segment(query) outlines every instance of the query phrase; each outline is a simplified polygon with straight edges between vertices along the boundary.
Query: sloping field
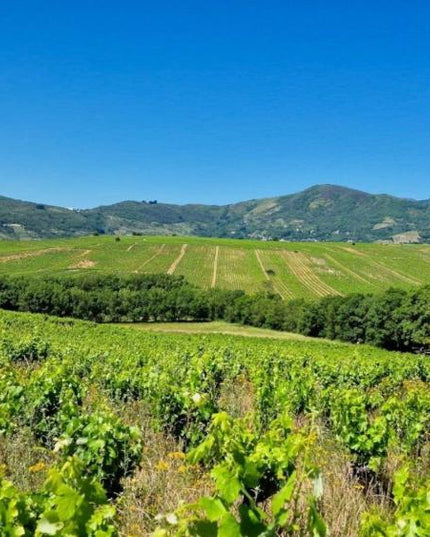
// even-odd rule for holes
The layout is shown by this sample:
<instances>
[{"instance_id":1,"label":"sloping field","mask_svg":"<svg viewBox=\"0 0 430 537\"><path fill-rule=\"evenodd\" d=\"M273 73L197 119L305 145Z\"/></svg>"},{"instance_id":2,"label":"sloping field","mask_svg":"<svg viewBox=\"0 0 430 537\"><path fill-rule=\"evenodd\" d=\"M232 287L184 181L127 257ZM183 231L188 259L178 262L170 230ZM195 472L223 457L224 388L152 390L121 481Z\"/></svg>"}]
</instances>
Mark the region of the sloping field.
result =
<instances>
[{"instance_id":1,"label":"sloping field","mask_svg":"<svg viewBox=\"0 0 430 537\"><path fill-rule=\"evenodd\" d=\"M164 273L182 275L189 281L205 288L241 289L249 293L272 291L284 299L305 298L315 298L331 295L343 295L353 292L379 292L391 286L410 288L430 282L430 245L401 245L326 243L291 243L181 237L147 237L133 236L117 240L113 237L85 237L77 239L70 239L24 242L0 241L0 274L58 274L94 272L113 273Z\"/></svg>"},{"instance_id":2,"label":"sloping field","mask_svg":"<svg viewBox=\"0 0 430 537\"><path fill-rule=\"evenodd\" d=\"M175 275L182 275L189 281L206 288L211 286L215 271L215 283L216 281L216 272L215 268L216 254L216 247L194 246L188 246L188 247L180 263L175 270Z\"/></svg>"},{"instance_id":3,"label":"sloping field","mask_svg":"<svg viewBox=\"0 0 430 537\"><path fill-rule=\"evenodd\" d=\"M245 249L225 247L220 247L217 271L216 287L228 289L240 289L251 293L264 288L264 284L266 280L265 276L253 251L249 249Z\"/></svg>"}]
</instances>

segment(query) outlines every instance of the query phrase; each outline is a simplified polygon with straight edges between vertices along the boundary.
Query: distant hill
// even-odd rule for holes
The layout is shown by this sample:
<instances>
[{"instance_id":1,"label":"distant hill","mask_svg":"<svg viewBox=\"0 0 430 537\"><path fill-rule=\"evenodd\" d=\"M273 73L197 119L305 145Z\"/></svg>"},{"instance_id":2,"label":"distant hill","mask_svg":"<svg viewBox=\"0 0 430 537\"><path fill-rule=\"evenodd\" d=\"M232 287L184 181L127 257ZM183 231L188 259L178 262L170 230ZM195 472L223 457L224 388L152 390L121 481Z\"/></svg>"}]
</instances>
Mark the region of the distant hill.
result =
<instances>
[{"instance_id":1,"label":"distant hill","mask_svg":"<svg viewBox=\"0 0 430 537\"><path fill-rule=\"evenodd\" d=\"M127 201L86 210L77 210L16 200L0 196L0 238L40 238L78 236L92 234L169 234L223 237L273 239L303 241L346 241L430 242L430 200L420 201L399 198L388 195L374 195L344 187L329 185L317 185L296 194L248 201L223 206L191 204L180 205L151 202Z\"/></svg>"}]
</instances>

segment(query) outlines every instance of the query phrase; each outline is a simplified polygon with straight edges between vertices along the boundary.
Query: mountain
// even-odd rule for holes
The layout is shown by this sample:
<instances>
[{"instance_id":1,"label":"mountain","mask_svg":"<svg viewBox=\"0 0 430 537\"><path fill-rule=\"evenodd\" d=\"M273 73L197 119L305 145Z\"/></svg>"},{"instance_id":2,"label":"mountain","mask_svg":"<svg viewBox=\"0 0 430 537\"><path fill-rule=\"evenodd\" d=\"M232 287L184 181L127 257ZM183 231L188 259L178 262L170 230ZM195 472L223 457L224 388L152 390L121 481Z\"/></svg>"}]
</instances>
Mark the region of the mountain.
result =
<instances>
[{"instance_id":1,"label":"mountain","mask_svg":"<svg viewBox=\"0 0 430 537\"><path fill-rule=\"evenodd\" d=\"M317 185L295 194L271 198L252 200L223 206L191 204L185 205L166 204L153 201L127 201L85 210L71 209L16 200L0 196L0 238L42 238L86 235L95 233L106 234L171 234L245 238L278 239L304 241L316 240L346 241L430 242L430 200L419 201L394 197L389 195L374 195L340 186L326 185Z\"/></svg>"}]
</instances>

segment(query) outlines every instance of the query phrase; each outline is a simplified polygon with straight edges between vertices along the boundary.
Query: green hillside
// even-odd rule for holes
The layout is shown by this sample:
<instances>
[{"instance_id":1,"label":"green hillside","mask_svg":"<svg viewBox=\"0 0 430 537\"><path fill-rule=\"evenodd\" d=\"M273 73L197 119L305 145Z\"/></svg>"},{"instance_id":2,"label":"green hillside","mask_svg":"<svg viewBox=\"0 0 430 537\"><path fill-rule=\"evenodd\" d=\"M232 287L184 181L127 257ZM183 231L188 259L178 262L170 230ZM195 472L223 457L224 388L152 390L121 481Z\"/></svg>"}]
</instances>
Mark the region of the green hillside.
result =
<instances>
[{"instance_id":1,"label":"green hillside","mask_svg":"<svg viewBox=\"0 0 430 537\"><path fill-rule=\"evenodd\" d=\"M182 275L189 281L204 288L241 289L249 293L271 290L285 299L322 297L328 295L342 295L354 292L379 292L391 286L411 288L430 282L430 245L363 244L331 243L300 243L185 237L122 237L119 241L112 237L97 236L74 239L61 239L37 241L0 241L0 274L76 274L86 272L111 273L164 273Z\"/></svg>"},{"instance_id":2,"label":"green hillside","mask_svg":"<svg viewBox=\"0 0 430 537\"><path fill-rule=\"evenodd\" d=\"M17 239L80 236L94 233L105 234L118 234L193 235L197 236L271 239L282 239L300 241L347 241L430 242L430 201L418 201L402 199L387 195L373 195L339 186L319 185L296 194L265 199L253 200L222 206L189 204L177 205L153 201L130 201L84 210L70 209L26 202L0 197L0 237Z\"/></svg>"}]
</instances>

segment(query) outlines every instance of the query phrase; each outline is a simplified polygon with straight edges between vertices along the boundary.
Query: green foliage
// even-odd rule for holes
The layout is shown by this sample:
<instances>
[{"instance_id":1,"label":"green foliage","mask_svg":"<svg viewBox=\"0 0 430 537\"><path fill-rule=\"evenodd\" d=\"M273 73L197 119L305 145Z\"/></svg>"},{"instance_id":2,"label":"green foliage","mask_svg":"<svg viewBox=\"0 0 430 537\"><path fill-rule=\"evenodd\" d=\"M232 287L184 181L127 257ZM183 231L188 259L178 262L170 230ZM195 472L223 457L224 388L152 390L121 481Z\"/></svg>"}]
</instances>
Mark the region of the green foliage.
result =
<instances>
[{"instance_id":1,"label":"green foliage","mask_svg":"<svg viewBox=\"0 0 430 537\"><path fill-rule=\"evenodd\" d=\"M116 537L117 533L115 527L115 508L109 504L102 486L96 479L85 477L83 462L76 458L70 458L59 468L52 468L41 492L37 494L25 494L18 492L12 484L4 479L0 480L0 537L42 537L49 536L68 537L72 536L99 537Z\"/></svg>"},{"instance_id":2,"label":"green foliage","mask_svg":"<svg viewBox=\"0 0 430 537\"><path fill-rule=\"evenodd\" d=\"M18 373L12 369L4 368L5 369L0 368L0 434L4 434L13 431L17 425L17 421L21 412L24 399L24 387L18 377Z\"/></svg>"},{"instance_id":3,"label":"green foliage","mask_svg":"<svg viewBox=\"0 0 430 537\"><path fill-rule=\"evenodd\" d=\"M391 428L391 433L394 438L404 450L406 453L410 453L424 441L430 424L430 395L427 385L421 382L416 381L404 383L402 390L395 396L390 397L382 406L381 411Z\"/></svg>"},{"instance_id":4,"label":"green foliage","mask_svg":"<svg viewBox=\"0 0 430 537\"><path fill-rule=\"evenodd\" d=\"M350 389L337 391L331 409L331 418L335 432L355 456L358 464L367 465L372 469L377 469L379 465L381 458L385 456L387 451L389 436L389 432L387 420L384 416L372 416L371 412L372 408L367 408L368 402L367 396L358 390Z\"/></svg>"},{"instance_id":5,"label":"green foliage","mask_svg":"<svg viewBox=\"0 0 430 537\"><path fill-rule=\"evenodd\" d=\"M430 347L430 317L428 305L430 301L430 286L421 287L412 291L389 289L382 294L366 295L357 294L344 297L336 296L310 302L302 301L283 302L277 294L263 293L249 296L240 291L203 290L186 282L183 277L171 276L166 274L121 276L88 274L71 278L61 277L0 277L0 308L75 317L100 322L180 321L194 320L202 321L219 319L254 326L297 332L310 336L338 339L356 343L367 343L392 350L411 351L422 351ZM7 339L3 343L3 353L13 361L39 361L45 359L49 350L40 338L32 336L29 340L16 344Z\"/></svg>"},{"instance_id":6,"label":"green foliage","mask_svg":"<svg viewBox=\"0 0 430 537\"><path fill-rule=\"evenodd\" d=\"M82 401L83 392L81 379L68 370L67 366L61 364L49 369L49 375L45 369L38 370L32 377L25 394L25 404L24 415L26 423L30 425L36 437L44 444L52 447L55 438L59 436L70 419L77 413Z\"/></svg>"},{"instance_id":7,"label":"green foliage","mask_svg":"<svg viewBox=\"0 0 430 537\"><path fill-rule=\"evenodd\" d=\"M222 313L226 305L237 293L226 291L204 291L186 282L183 277L161 274L132 276L96 275L76 276L72 278L60 277L0 277L0 307L5 309L44 313L52 315L75 317L98 322L168 321L193 319L206 320ZM14 360L43 358L48 351L37 347L38 341L31 340L21 349L14 349L13 344L6 342L4 351Z\"/></svg>"},{"instance_id":8,"label":"green foliage","mask_svg":"<svg viewBox=\"0 0 430 537\"><path fill-rule=\"evenodd\" d=\"M387 520L374 513L366 514L363 521L362 532L362 537L424 537L430 534L430 481L427 479L412 477L407 465L396 473L393 492L395 509L391 519Z\"/></svg>"},{"instance_id":9,"label":"green foliage","mask_svg":"<svg viewBox=\"0 0 430 537\"><path fill-rule=\"evenodd\" d=\"M52 469L44 487L45 498L44 507L37 524L35 537L50 535L62 537L73 535L80 535L88 537L113 537L117 535L114 525L115 515L115 508L108 503L103 488L95 478L85 477L85 464L78 458L69 458L60 469Z\"/></svg>"},{"instance_id":10,"label":"green foliage","mask_svg":"<svg viewBox=\"0 0 430 537\"><path fill-rule=\"evenodd\" d=\"M142 449L139 432L137 428L124 425L121 421L112 414L104 413L100 411L89 415L83 414L72 417L68 422L62 435L55 446L55 451L59 451L64 459L72 455L78 457L85 466L85 473L98 479L111 496L120 492L121 488L120 482L122 478L128 476L140 461Z\"/></svg>"},{"instance_id":11,"label":"green foliage","mask_svg":"<svg viewBox=\"0 0 430 537\"><path fill-rule=\"evenodd\" d=\"M186 454L184 481L190 469L211 477L214 490L190 505L182 505L161 517L159 535L275 536L280 534L310 537L328 535L324 518L323 476L309 459L318 464L318 425L324 422L324 434L343 445L342 451L357 478L361 469L369 470L375 486L391 488L388 454L394 453L425 469L430 419L430 364L427 357L390 352L364 345L351 345L322 341L282 341L210 335L202 337L188 335L150 334L131 329L36 315L0 312L0 340L12 341L15 349L25 346L35 334L44 334L37 344L50 350L41 361L12 360L4 355L0 363L0 441L16 441L21 426L32 433L32 452L43 453L50 462L46 485L37 484L35 493L15 488L3 478L0 490L0 512L3 535L111 536L117 531L113 506L122 493L123 477L132 475L141 460L143 440L130 422L175 434ZM405 486L395 485L396 508L383 519L372 513L363 528L383 528L386 532L405 517L426 517L424 494L427 484L408 478Z\"/></svg>"},{"instance_id":12,"label":"green foliage","mask_svg":"<svg viewBox=\"0 0 430 537\"><path fill-rule=\"evenodd\" d=\"M0 477L0 537L32 537L35 531L38 516L41 510L41 502L30 496L20 494L10 482Z\"/></svg>"},{"instance_id":13,"label":"green foliage","mask_svg":"<svg viewBox=\"0 0 430 537\"><path fill-rule=\"evenodd\" d=\"M291 419L285 416L273 421L269 430L260 437L247 428L242 420L234 420L224 412L213 416L208 436L202 444L190 452L189 458L192 463L202 462L214 465L211 474L215 484L215 495L208 497L203 497L194 504L181 507L176 514L164 516L164 526L157 529L154 536L205 536L212 535L221 537L234 536L276 536L281 529L288 534L299 529L303 513L295 501L300 486L298 472L302 474L300 479L309 478L320 479L316 469L304 459L299 471L298 461L309 439L291 432ZM315 537L324 537L329 533L318 511L316 497L311 497L309 501L306 530ZM262 508L270 499L271 515Z\"/></svg>"},{"instance_id":14,"label":"green foliage","mask_svg":"<svg viewBox=\"0 0 430 537\"><path fill-rule=\"evenodd\" d=\"M32 336L32 337L16 341L4 339L2 343L2 351L11 362L24 362L28 363L41 361L47 358L49 351L49 345L40 336Z\"/></svg>"}]
</instances>

